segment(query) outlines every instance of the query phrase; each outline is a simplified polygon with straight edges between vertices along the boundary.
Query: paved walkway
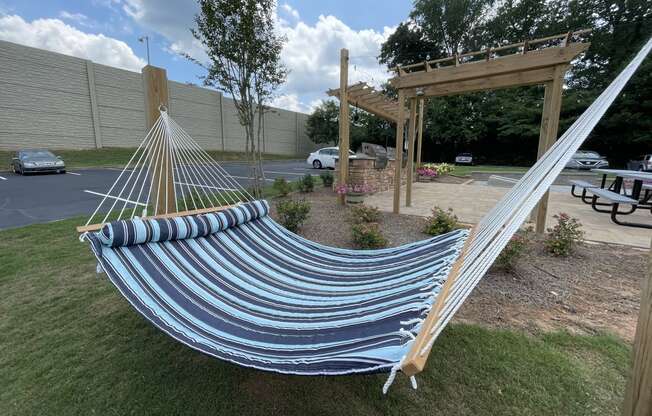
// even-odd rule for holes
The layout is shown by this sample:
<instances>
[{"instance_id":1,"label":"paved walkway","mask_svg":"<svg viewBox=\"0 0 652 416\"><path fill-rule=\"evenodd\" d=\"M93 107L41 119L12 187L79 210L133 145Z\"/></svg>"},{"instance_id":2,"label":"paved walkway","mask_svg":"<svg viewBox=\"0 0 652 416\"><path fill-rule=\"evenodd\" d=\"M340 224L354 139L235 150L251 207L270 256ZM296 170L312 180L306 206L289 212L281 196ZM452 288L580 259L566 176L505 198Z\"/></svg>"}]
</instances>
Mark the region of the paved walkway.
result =
<instances>
[{"instance_id":1,"label":"paved walkway","mask_svg":"<svg viewBox=\"0 0 652 416\"><path fill-rule=\"evenodd\" d=\"M438 206L445 209L451 207L461 222L470 223L476 223L491 209L508 190L507 188L473 184L464 185L439 183L413 183L413 202L411 207L405 207L405 194L403 186L401 213L420 216L429 216L433 206ZM583 226L587 240L621 244L649 248L652 236L652 230L646 229L619 226L611 222L609 215L596 212L579 200L570 196L570 187L556 187L550 195L547 226L553 223L552 215L563 212L579 219ZM365 203L377 207L383 211L391 212L393 204L393 191L378 193L367 198ZM652 215L647 211L637 212L626 217L629 221L652 223Z\"/></svg>"}]
</instances>

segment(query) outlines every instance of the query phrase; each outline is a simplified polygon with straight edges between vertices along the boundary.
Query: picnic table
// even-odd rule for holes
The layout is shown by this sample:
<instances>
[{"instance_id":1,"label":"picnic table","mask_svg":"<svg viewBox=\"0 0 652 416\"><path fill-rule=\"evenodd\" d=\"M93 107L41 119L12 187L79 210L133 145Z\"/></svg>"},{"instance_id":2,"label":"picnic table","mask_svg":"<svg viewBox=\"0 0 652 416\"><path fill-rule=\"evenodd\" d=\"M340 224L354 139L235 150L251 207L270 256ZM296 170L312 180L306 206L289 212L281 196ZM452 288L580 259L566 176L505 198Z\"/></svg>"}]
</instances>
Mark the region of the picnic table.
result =
<instances>
[{"instance_id":1,"label":"picnic table","mask_svg":"<svg viewBox=\"0 0 652 416\"><path fill-rule=\"evenodd\" d=\"M570 181L571 185L571 194L575 197L581 198L583 202L590 205L596 212L609 213L613 222L620 225L642 228L652 228L651 224L636 223L623 221L618 216L633 214L639 208L649 209L652 214L652 173L626 170L596 168L591 171L602 175L600 187L587 182L574 180ZM629 193L624 185L626 179L632 180L633 184ZM607 180L610 175L616 175L614 180L607 188ZM577 195L574 190L578 187L582 189L581 195ZM630 207L624 210L619 209L622 205ZM592 194L591 198L587 198L587 192ZM608 207L606 210L600 207Z\"/></svg>"}]
</instances>

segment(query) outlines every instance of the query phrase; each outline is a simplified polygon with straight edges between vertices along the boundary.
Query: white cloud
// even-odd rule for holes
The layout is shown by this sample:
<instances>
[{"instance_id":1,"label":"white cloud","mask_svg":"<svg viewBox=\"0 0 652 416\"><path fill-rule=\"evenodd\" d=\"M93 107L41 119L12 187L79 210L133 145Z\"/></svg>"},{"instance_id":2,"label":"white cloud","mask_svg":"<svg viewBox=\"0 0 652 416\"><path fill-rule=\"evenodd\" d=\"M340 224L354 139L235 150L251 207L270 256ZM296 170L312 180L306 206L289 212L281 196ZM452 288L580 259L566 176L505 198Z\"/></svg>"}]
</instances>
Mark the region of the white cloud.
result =
<instances>
[{"instance_id":1,"label":"white cloud","mask_svg":"<svg viewBox=\"0 0 652 416\"><path fill-rule=\"evenodd\" d=\"M288 4L286 3L285 3L281 5L281 7L282 9L294 18L298 20L300 19L300 15L298 11Z\"/></svg>"},{"instance_id":2,"label":"white cloud","mask_svg":"<svg viewBox=\"0 0 652 416\"><path fill-rule=\"evenodd\" d=\"M300 112L304 111L306 106L302 103L301 103L297 94L286 94L275 97L271 102L271 106L288 110Z\"/></svg>"},{"instance_id":3,"label":"white cloud","mask_svg":"<svg viewBox=\"0 0 652 416\"><path fill-rule=\"evenodd\" d=\"M58 19L39 19L28 22L18 15L5 15L0 18L0 39L29 46L35 47L91 60L98 63L122 68L135 71L139 71L146 64L144 60L135 55L133 51L125 42L100 34L91 34L83 32L69 25Z\"/></svg>"},{"instance_id":4,"label":"white cloud","mask_svg":"<svg viewBox=\"0 0 652 416\"><path fill-rule=\"evenodd\" d=\"M88 25L89 20L87 16L81 13L72 13L64 10L59 13L59 17L64 20L68 20L76 22L82 25Z\"/></svg>"},{"instance_id":5,"label":"white cloud","mask_svg":"<svg viewBox=\"0 0 652 416\"><path fill-rule=\"evenodd\" d=\"M309 24L300 20L299 12L287 3L279 5L278 12L293 18L294 24L276 15L277 31L288 39L282 53L282 61L290 71L287 81L275 102L284 108L310 111L319 100L327 98L325 91L330 88L337 87L339 83L339 52L341 48L348 48L350 53L349 83L364 81L377 86L388 78L389 74L377 62L380 46L395 29L386 27L381 31L372 29L354 30L335 16L320 16L315 24ZM198 11L196 2L189 0L166 1L164 8L158 0L124 0L123 10L138 24L165 37L169 42L168 51L175 54L187 53L199 60L205 60L206 56L201 46L192 36L189 29L194 26L193 17Z\"/></svg>"},{"instance_id":6,"label":"white cloud","mask_svg":"<svg viewBox=\"0 0 652 416\"><path fill-rule=\"evenodd\" d=\"M355 31L334 16L320 16L315 26L300 22L293 26L279 24L278 29L288 40L282 52L282 60L291 71L283 89L301 96L307 94L313 95L320 94L325 98L325 90L339 86L339 65L340 48L349 48L350 63L349 74L349 83L364 81L377 86L387 79L388 73L377 62L376 58L379 53L381 45L395 29L386 27L382 33L371 29Z\"/></svg>"}]
</instances>

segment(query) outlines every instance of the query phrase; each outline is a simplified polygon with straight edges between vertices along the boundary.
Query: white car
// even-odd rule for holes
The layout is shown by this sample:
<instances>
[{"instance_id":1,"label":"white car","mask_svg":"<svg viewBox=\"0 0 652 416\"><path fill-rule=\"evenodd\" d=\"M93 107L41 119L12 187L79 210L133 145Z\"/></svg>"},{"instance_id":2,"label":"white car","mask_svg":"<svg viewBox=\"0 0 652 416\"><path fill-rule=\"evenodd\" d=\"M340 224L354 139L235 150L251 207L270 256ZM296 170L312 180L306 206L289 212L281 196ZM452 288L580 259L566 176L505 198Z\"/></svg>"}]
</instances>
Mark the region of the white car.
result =
<instances>
[{"instance_id":1,"label":"white car","mask_svg":"<svg viewBox=\"0 0 652 416\"><path fill-rule=\"evenodd\" d=\"M339 156L339 147L327 147L315 151L310 154L307 159L307 163L316 169L329 168L335 169L335 163ZM349 155L354 157L355 153L350 150L349 149Z\"/></svg>"},{"instance_id":2,"label":"white car","mask_svg":"<svg viewBox=\"0 0 652 416\"><path fill-rule=\"evenodd\" d=\"M471 153L461 153L456 156L455 160L455 164L460 164L473 165L473 157Z\"/></svg>"}]
</instances>

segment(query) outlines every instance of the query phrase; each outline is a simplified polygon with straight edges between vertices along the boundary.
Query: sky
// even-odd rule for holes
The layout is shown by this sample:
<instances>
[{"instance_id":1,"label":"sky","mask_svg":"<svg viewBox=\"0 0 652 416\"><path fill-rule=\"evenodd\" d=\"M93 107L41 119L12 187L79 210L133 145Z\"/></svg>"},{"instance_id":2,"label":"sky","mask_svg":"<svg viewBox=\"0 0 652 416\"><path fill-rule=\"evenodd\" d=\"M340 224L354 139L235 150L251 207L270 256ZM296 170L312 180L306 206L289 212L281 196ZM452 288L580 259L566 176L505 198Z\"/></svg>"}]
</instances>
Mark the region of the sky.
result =
<instances>
[{"instance_id":1,"label":"sky","mask_svg":"<svg viewBox=\"0 0 652 416\"><path fill-rule=\"evenodd\" d=\"M169 79L179 82L201 84L202 68L181 57L179 53L187 53L201 60L206 58L204 53L189 31L198 8L194 0L109 0L61 1L0 0L0 39L88 59L94 62L139 72L147 62L146 46L137 39L145 35L149 37L151 64L167 69ZM287 38L282 54L282 62L290 71L286 82L278 92L272 104L278 107L296 111L309 112L326 97L325 90L339 86L339 50L345 46L350 52L349 83L364 81L377 86L390 76L377 61L380 46L402 21L407 19L412 4L411 0L279 0L276 13L276 30Z\"/></svg>"}]
</instances>

